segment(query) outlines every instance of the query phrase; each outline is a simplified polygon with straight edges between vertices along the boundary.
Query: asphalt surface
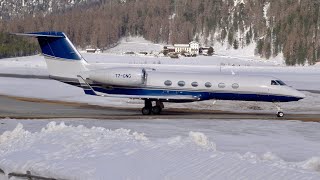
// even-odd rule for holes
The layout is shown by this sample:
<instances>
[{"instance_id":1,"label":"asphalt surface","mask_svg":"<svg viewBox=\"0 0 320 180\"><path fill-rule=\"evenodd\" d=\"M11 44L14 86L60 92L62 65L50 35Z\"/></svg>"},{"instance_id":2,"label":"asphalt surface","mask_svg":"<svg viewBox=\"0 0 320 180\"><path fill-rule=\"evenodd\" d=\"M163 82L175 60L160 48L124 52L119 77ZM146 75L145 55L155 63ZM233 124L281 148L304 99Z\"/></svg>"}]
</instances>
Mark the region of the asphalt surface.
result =
<instances>
[{"instance_id":1,"label":"asphalt surface","mask_svg":"<svg viewBox=\"0 0 320 180\"><path fill-rule=\"evenodd\" d=\"M285 117L281 118L277 118L275 114L257 113L243 113L219 111L184 109L164 109L161 115L155 115L145 116L141 115L141 108L123 108L105 107L80 103L76 103L29 98L16 97L0 95L0 118L27 119L39 119L62 118L84 118L107 119L180 119L248 119L271 120L296 120L320 122L320 114L285 114Z\"/></svg>"},{"instance_id":2,"label":"asphalt surface","mask_svg":"<svg viewBox=\"0 0 320 180\"><path fill-rule=\"evenodd\" d=\"M78 103L73 103L58 101L51 101L39 99L30 98L26 98L7 96L0 96L0 117L21 118L45 118L74 117L93 117L101 118L113 116L128 116L139 115L138 111L127 109L119 109L109 108L91 105Z\"/></svg>"}]
</instances>

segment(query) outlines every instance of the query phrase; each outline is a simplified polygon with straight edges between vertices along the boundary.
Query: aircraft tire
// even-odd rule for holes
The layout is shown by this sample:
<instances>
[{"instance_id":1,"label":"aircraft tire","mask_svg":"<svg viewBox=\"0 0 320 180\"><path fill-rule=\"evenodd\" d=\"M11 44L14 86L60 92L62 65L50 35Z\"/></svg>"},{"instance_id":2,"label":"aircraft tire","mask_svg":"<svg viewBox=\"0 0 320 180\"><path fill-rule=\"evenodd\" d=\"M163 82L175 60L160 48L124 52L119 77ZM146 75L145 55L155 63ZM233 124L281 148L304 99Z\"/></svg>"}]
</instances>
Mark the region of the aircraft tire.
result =
<instances>
[{"instance_id":1,"label":"aircraft tire","mask_svg":"<svg viewBox=\"0 0 320 180\"><path fill-rule=\"evenodd\" d=\"M143 107L142 110L141 110L143 115L150 115L151 113L151 109L149 108Z\"/></svg>"},{"instance_id":2,"label":"aircraft tire","mask_svg":"<svg viewBox=\"0 0 320 180\"><path fill-rule=\"evenodd\" d=\"M280 111L280 112L277 113L277 117L283 117L284 115L284 113Z\"/></svg>"},{"instance_id":3,"label":"aircraft tire","mask_svg":"<svg viewBox=\"0 0 320 180\"><path fill-rule=\"evenodd\" d=\"M159 106L153 106L152 109L152 113L156 115L159 115L161 112L162 108Z\"/></svg>"}]
</instances>

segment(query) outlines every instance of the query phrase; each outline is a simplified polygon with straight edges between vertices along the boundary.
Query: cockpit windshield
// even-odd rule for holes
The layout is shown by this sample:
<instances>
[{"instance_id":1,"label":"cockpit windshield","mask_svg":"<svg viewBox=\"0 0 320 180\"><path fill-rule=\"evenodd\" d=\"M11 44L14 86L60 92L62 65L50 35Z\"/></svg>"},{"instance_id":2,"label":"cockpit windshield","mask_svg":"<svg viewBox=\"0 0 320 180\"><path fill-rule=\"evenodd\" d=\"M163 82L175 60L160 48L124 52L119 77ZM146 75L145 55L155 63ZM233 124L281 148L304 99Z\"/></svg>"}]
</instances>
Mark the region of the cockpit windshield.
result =
<instances>
[{"instance_id":1,"label":"cockpit windshield","mask_svg":"<svg viewBox=\"0 0 320 180\"><path fill-rule=\"evenodd\" d=\"M278 85L285 86L286 85L283 81L279 80L271 80L271 85Z\"/></svg>"},{"instance_id":2,"label":"cockpit windshield","mask_svg":"<svg viewBox=\"0 0 320 180\"><path fill-rule=\"evenodd\" d=\"M278 84L275 80L271 80L271 85L278 85Z\"/></svg>"},{"instance_id":3,"label":"cockpit windshield","mask_svg":"<svg viewBox=\"0 0 320 180\"><path fill-rule=\"evenodd\" d=\"M279 80L277 80L275 81L279 83L278 84L282 85L280 86L285 86L286 85L283 81Z\"/></svg>"}]
</instances>

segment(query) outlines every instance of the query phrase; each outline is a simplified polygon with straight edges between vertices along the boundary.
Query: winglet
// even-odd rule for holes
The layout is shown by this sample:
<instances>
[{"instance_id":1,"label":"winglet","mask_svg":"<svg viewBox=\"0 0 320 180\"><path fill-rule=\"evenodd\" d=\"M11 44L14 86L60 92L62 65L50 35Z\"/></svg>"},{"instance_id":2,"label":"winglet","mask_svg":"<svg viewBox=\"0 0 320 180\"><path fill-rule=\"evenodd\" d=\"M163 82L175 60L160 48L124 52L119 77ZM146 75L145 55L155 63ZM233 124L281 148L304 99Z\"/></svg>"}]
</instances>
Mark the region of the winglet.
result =
<instances>
[{"instance_id":1,"label":"winglet","mask_svg":"<svg viewBox=\"0 0 320 180\"><path fill-rule=\"evenodd\" d=\"M97 95L91 86L86 82L85 81L80 75L77 75L78 80L81 86L84 90L85 94L92 95L96 95L97 97Z\"/></svg>"}]
</instances>

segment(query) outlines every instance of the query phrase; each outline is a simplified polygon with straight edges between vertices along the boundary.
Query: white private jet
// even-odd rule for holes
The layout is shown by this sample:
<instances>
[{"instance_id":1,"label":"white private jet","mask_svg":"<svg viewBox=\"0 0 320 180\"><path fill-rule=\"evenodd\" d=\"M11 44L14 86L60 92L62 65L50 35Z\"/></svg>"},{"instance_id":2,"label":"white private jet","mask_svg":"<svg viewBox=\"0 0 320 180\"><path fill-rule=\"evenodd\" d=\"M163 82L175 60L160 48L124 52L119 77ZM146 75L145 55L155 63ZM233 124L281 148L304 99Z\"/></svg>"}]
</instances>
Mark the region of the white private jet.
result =
<instances>
[{"instance_id":1,"label":"white private jet","mask_svg":"<svg viewBox=\"0 0 320 180\"><path fill-rule=\"evenodd\" d=\"M161 72L135 67L116 67L96 70L88 68L89 64L81 55L63 32L35 32L33 33L15 33L15 35L31 36L37 38L46 61L50 76L50 78L69 84L83 88L85 93L89 95L108 97L116 97L138 99L144 100L145 104L142 110L142 115L159 114L164 107L163 102L167 102L182 103L208 100L212 99L217 100L260 101L265 102L284 102L297 101L306 97L304 94L288 86L283 82L277 78L264 76L216 75L218 74L191 73L185 72L178 73L168 72ZM284 114L278 106L277 116L283 118Z\"/></svg>"}]
</instances>

